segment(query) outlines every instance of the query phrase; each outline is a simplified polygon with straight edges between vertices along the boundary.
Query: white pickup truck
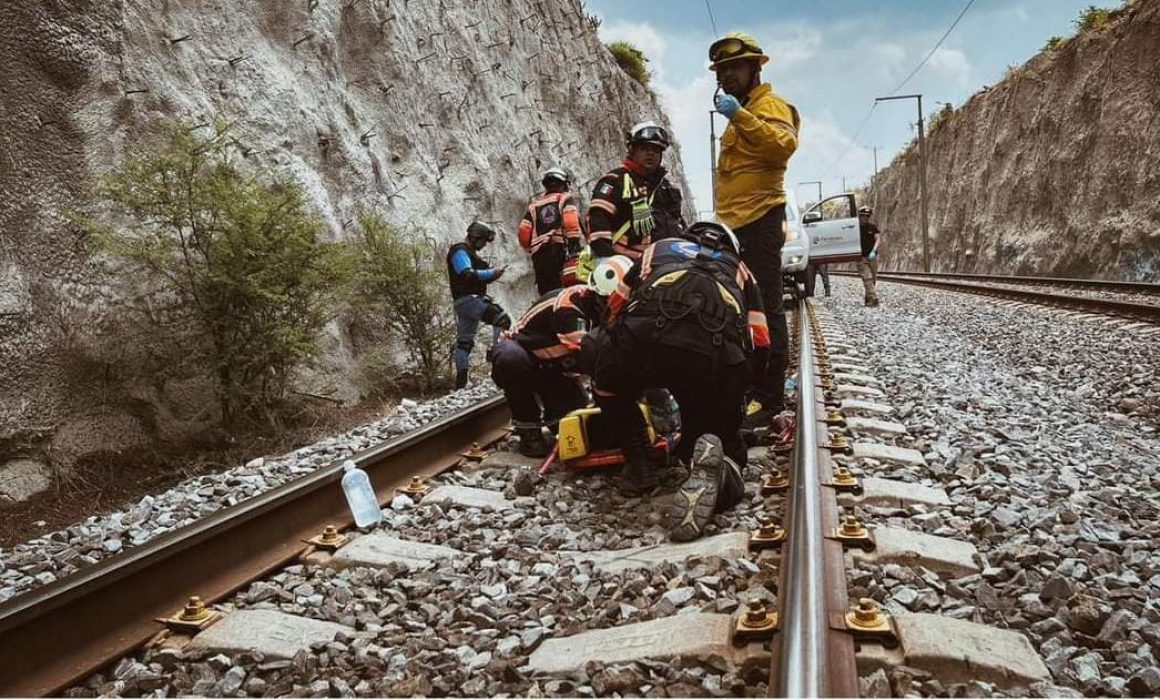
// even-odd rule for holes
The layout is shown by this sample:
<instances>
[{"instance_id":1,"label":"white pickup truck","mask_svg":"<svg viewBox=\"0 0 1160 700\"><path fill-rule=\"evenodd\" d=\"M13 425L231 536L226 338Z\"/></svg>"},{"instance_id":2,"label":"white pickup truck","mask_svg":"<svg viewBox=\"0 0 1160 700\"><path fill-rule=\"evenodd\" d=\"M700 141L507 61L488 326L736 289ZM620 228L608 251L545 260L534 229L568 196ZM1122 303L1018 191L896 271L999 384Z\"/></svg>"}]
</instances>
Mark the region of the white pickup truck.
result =
<instances>
[{"instance_id":1,"label":"white pickup truck","mask_svg":"<svg viewBox=\"0 0 1160 700\"><path fill-rule=\"evenodd\" d=\"M810 206L800 217L791 192L787 197L786 215L788 228L781 255L783 272L789 289L798 297L814 296L815 270L817 265L857 261L861 256L860 236L854 193L845 193L827 198Z\"/></svg>"}]
</instances>

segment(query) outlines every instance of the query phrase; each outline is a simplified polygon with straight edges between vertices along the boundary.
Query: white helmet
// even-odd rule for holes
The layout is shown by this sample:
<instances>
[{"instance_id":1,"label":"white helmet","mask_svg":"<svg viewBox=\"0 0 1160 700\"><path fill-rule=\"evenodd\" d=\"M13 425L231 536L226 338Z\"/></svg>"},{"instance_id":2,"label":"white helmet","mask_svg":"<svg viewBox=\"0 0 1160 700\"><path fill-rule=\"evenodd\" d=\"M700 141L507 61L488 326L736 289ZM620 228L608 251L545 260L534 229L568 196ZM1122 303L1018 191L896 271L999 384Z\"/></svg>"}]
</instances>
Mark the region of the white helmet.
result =
<instances>
[{"instance_id":1,"label":"white helmet","mask_svg":"<svg viewBox=\"0 0 1160 700\"><path fill-rule=\"evenodd\" d=\"M633 125L629 132L625 143L629 147L638 143L649 143L666 149L672 144L668 131L662 126L653 120L646 120Z\"/></svg>"},{"instance_id":2,"label":"white helmet","mask_svg":"<svg viewBox=\"0 0 1160 700\"><path fill-rule=\"evenodd\" d=\"M567 185L571 181L565 169L559 166L552 166L543 172L541 179L541 182L546 186L549 181L555 180Z\"/></svg>"},{"instance_id":3,"label":"white helmet","mask_svg":"<svg viewBox=\"0 0 1160 700\"><path fill-rule=\"evenodd\" d=\"M590 276L588 282L589 288L602 296L609 296L616 290L633 265L632 259L622 254L601 259Z\"/></svg>"}]
</instances>

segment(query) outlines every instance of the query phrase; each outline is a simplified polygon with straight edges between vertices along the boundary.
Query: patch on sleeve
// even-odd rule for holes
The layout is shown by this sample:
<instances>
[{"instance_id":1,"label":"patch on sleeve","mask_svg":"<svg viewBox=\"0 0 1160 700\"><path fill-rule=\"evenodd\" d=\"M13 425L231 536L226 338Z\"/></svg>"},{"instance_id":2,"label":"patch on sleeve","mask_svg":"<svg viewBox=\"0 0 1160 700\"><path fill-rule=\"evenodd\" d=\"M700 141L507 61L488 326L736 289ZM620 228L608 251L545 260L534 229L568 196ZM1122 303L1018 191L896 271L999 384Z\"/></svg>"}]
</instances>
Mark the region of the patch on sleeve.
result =
<instances>
[{"instance_id":1,"label":"patch on sleeve","mask_svg":"<svg viewBox=\"0 0 1160 700\"><path fill-rule=\"evenodd\" d=\"M603 182L597 187L596 191L596 195L601 196L608 197L614 191L614 187L612 183L607 182Z\"/></svg>"}]
</instances>

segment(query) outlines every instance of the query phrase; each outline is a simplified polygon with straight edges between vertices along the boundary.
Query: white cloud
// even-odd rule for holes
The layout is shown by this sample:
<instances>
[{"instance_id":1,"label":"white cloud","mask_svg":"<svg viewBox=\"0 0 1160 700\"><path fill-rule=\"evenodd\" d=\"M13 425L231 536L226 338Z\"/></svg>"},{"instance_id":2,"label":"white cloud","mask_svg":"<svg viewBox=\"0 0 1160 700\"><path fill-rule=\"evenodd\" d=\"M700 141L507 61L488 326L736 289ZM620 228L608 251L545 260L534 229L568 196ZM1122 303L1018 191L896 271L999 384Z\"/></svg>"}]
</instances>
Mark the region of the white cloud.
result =
<instances>
[{"instance_id":1,"label":"white cloud","mask_svg":"<svg viewBox=\"0 0 1160 700\"><path fill-rule=\"evenodd\" d=\"M602 24L599 30L601 40L606 43L618 41L624 41L630 43L640 50L649 62L648 66L658 81L664 78L663 63L668 46L668 42L655 27L646 23L640 23L624 21L618 21L610 24Z\"/></svg>"},{"instance_id":2,"label":"white cloud","mask_svg":"<svg viewBox=\"0 0 1160 700\"><path fill-rule=\"evenodd\" d=\"M712 75L706 74L682 85L672 85L658 81L656 88L671 123L674 135L681 147L681 160L684 167L695 207L708 210L712 206L711 165L709 153L708 120L716 83ZM722 117L717 117L718 137L723 130L725 123Z\"/></svg>"},{"instance_id":3,"label":"white cloud","mask_svg":"<svg viewBox=\"0 0 1160 700\"><path fill-rule=\"evenodd\" d=\"M955 82L958 87L963 88L968 87L971 70L970 64L965 54L959 50L940 47L932 54L927 66Z\"/></svg>"},{"instance_id":4,"label":"white cloud","mask_svg":"<svg viewBox=\"0 0 1160 700\"><path fill-rule=\"evenodd\" d=\"M779 69L788 69L806 65L816 54L822 44L823 34L816 28L802 23L790 28L778 28L759 33L758 39L764 50Z\"/></svg>"}]
</instances>

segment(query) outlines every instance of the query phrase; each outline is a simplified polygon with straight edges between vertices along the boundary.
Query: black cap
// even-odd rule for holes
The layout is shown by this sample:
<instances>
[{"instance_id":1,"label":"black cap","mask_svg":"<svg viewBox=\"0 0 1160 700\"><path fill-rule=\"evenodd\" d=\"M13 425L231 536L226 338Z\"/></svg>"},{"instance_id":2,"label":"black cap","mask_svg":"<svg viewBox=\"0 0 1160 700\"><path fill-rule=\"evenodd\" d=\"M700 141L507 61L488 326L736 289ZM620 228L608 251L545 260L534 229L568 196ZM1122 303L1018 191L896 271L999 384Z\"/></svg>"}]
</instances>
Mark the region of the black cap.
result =
<instances>
[{"instance_id":1,"label":"black cap","mask_svg":"<svg viewBox=\"0 0 1160 700\"><path fill-rule=\"evenodd\" d=\"M490 225L476 221L471 223L467 229L467 235L471 238L482 238L489 242L494 241L495 237L495 231Z\"/></svg>"}]
</instances>

